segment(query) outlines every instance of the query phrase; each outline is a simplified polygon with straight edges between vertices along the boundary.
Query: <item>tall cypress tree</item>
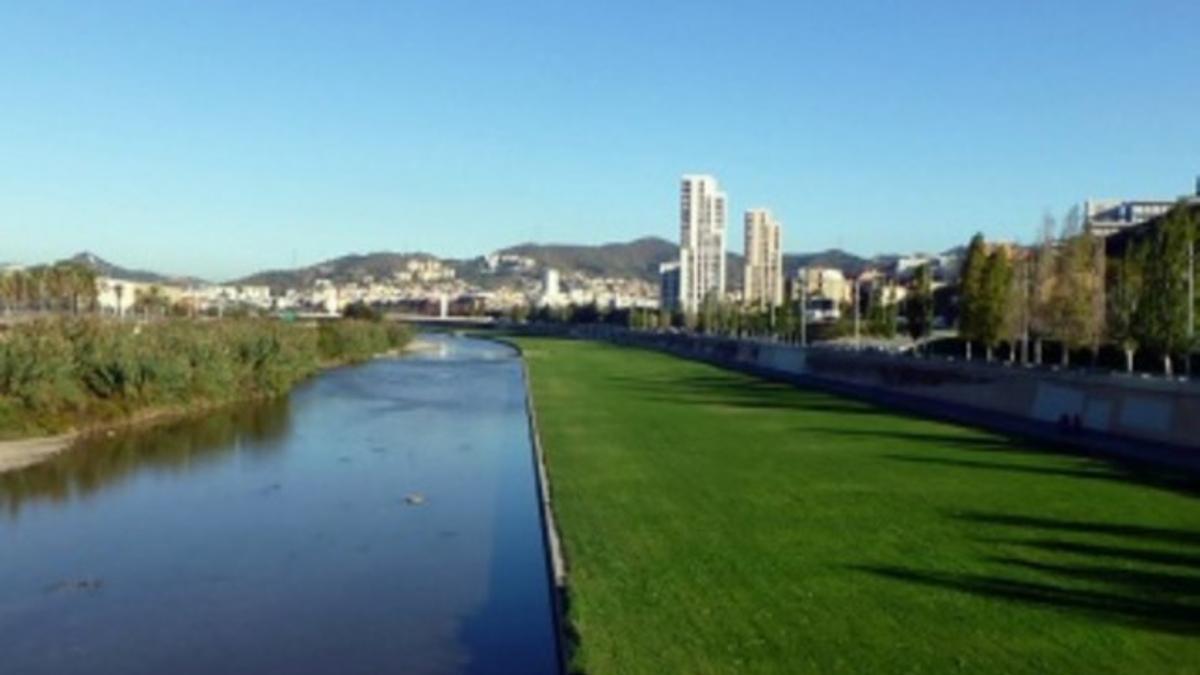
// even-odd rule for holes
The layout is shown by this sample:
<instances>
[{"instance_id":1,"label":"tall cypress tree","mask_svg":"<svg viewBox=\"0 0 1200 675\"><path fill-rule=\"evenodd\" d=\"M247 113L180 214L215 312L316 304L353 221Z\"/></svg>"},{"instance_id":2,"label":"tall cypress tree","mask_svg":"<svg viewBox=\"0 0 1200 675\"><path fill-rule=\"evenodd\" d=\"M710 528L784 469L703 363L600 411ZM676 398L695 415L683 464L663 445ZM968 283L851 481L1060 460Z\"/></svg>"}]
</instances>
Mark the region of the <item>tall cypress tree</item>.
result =
<instances>
[{"instance_id":1,"label":"tall cypress tree","mask_svg":"<svg viewBox=\"0 0 1200 675\"><path fill-rule=\"evenodd\" d=\"M978 302L973 310L978 338L985 344L987 361L991 361L994 348L1003 336L1012 273L1012 269L1007 252L997 247L987 258L983 269Z\"/></svg>"},{"instance_id":2,"label":"tall cypress tree","mask_svg":"<svg viewBox=\"0 0 1200 675\"><path fill-rule=\"evenodd\" d=\"M1053 334L1053 303L1054 275L1058 253L1055 242L1056 222L1052 214L1046 212L1043 217L1038 236L1031 267L1029 297L1030 318L1029 329L1033 342L1033 361L1037 364L1041 365L1043 340Z\"/></svg>"},{"instance_id":3,"label":"tall cypress tree","mask_svg":"<svg viewBox=\"0 0 1200 675\"><path fill-rule=\"evenodd\" d=\"M914 341L918 341L926 337L931 333L934 319L934 300L932 286L932 274L929 264L923 264L917 269L914 288L905 301L905 308L906 328L909 335Z\"/></svg>"},{"instance_id":4,"label":"tall cypress tree","mask_svg":"<svg viewBox=\"0 0 1200 675\"><path fill-rule=\"evenodd\" d=\"M1186 207L1181 205L1174 208L1161 223L1150 245L1150 260L1145 269L1142 298L1138 305L1137 324L1142 344L1161 353L1164 372L1168 377L1173 375L1173 355L1186 347L1190 332L1188 324L1188 301L1189 249L1195 243L1195 225Z\"/></svg>"},{"instance_id":5,"label":"tall cypress tree","mask_svg":"<svg viewBox=\"0 0 1200 675\"><path fill-rule=\"evenodd\" d=\"M1016 362L1018 354L1017 345L1021 346L1021 362L1028 362L1028 341L1031 318L1031 285L1034 259L1029 250L1018 248L1011 262L1010 282L1007 289L1002 334L1009 342L1011 346L1009 357L1011 362Z\"/></svg>"},{"instance_id":6,"label":"tall cypress tree","mask_svg":"<svg viewBox=\"0 0 1200 675\"><path fill-rule=\"evenodd\" d=\"M1096 352L1103 336L1104 310L1103 259L1100 240L1091 234L1064 228L1054 266L1055 273L1051 293L1052 319L1051 334L1062 343L1062 366L1068 366L1070 351L1088 347Z\"/></svg>"},{"instance_id":7,"label":"tall cypress tree","mask_svg":"<svg viewBox=\"0 0 1200 675\"><path fill-rule=\"evenodd\" d=\"M1139 346L1140 331L1137 321L1139 317L1139 304L1142 300L1146 252L1146 244L1130 242L1126 248L1121 258L1112 262L1109 267L1110 291L1107 295L1107 309L1109 336L1122 350L1125 356L1125 364L1126 372L1132 372L1135 354Z\"/></svg>"},{"instance_id":8,"label":"tall cypress tree","mask_svg":"<svg viewBox=\"0 0 1200 675\"><path fill-rule=\"evenodd\" d=\"M972 341L981 339L980 326L980 311L982 307L982 301L984 270L987 262L987 254L985 250L985 242L982 233L975 233L970 242L960 271L959 302L959 334L965 342L967 359L971 360L971 345Z\"/></svg>"}]
</instances>

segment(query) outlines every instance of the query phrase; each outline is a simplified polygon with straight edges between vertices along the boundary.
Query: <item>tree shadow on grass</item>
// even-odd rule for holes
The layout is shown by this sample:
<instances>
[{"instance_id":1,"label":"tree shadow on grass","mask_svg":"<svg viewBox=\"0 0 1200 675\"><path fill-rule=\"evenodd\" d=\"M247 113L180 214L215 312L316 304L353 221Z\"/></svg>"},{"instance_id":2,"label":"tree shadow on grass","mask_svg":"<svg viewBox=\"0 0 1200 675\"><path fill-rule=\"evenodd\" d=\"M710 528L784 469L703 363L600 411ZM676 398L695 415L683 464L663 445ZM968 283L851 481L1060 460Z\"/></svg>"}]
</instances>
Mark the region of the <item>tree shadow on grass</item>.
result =
<instances>
[{"instance_id":1,"label":"tree shadow on grass","mask_svg":"<svg viewBox=\"0 0 1200 675\"><path fill-rule=\"evenodd\" d=\"M973 469L1086 480L1100 480L1142 485L1192 497L1200 496L1200 477L1153 464L1114 457L1082 456L1069 450L1028 444L1006 437L967 437L950 434L935 434L896 432L883 433L874 431L821 429L825 433L856 437L876 436L881 439L903 439L936 443L941 454L906 454L894 453L882 455L887 460L954 469ZM968 458L970 453L980 457L980 453L1006 453L1043 456L1048 461L1039 465ZM961 450L963 457L945 456L945 450Z\"/></svg>"},{"instance_id":2,"label":"tree shadow on grass","mask_svg":"<svg viewBox=\"0 0 1200 675\"><path fill-rule=\"evenodd\" d=\"M797 388L791 385L731 374L727 376L715 375L682 375L665 378L613 376L607 380L616 389L624 394L648 401L681 404L728 406L755 409L771 409L853 415L888 415L885 411L870 405Z\"/></svg>"},{"instance_id":3,"label":"tree shadow on grass","mask_svg":"<svg viewBox=\"0 0 1200 675\"><path fill-rule=\"evenodd\" d=\"M1035 605L1084 614L1096 619L1114 621L1156 631L1188 636L1200 634L1200 604L1165 597L1152 599L1129 588L1118 591L1102 591L1066 586L1060 583L1046 583L979 574L925 572L894 566L851 566L855 570L898 581L979 595L1004 601ZM1121 582L1119 586L1130 586L1130 582Z\"/></svg>"},{"instance_id":4,"label":"tree shadow on grass","mask_svg":"<svg viewBox=\"0 0 1200 675\"><path fill-rule=\"evenodd\" d=\"M1184 553L1177 551L1078 542L1053 539L1041 539L1029 541L1009 540L996 540L992 543L1011 545L1016 545L1039 550L1044 553L1057 554L1065 554L1079 557L1116 559L1128 564L1148 564L1180 567L1200 570L1200 554Z\"/></svg>"},{"instance_id":5,"label":"tree shadow on grass","mask_svg":"<svg viewBox=\"0 0 1200 675\"><path fill-rule=\"evenodd\" d=\"M975 543L992 549L980 562L989 573L968 573L909 568L895 565L851 565L851 569L896 581L972 594L1002 601L1041 606L1161 632L1183 635L1200 635L1200 532L1186 529L1136 524L1057 519L1040 516L970 512L948 516L970 525L974 533L995 538L975 538ZM1014 556L1014 548L1024 552Z\"/></svg>"},{"instance_id":6,"label":"tree shadow on grass","mask_svg":"<svg viewBox=\"0 0 1200 675\"><path fill-rule=\"evenodd\" d=\"M1200 532L1196 532L1174 528L1114 523L1095 523L1083 521L1056 519L1047 517L1005 514L991 514L980 512L953 513L951 517L977 524L1016 527L1032 530L1046 530L1079 534L1099 534L1184 545L1200 546Z\"/></svg>"},{"instance_id":7,"label":"tree shadow on grass","mask_svg":"<svg viewBox=\"0 0 1200 675\"><path fill-rule=\"evenodd\" d=\"M1020 567L1050 575L1057 575L1067 578L1125 588L1141 597L1150 596L1176 597L1181 596L1200 596L1200 576L1156 571L1132 570L1126 567L1057 564L1040 562L1012 557L997 557L990 560L995 563Z\"/></svg>"},{"instance_id":8,"label":"tree shadow on grass","mask_svg":"<svg viewBox=\"0 0 1200 675\"><path fill-rule=\"evenodd\" d=\"M931 431L908 431L893 429L838 428L830 427L801 427L797 431L850 438L871 439L882 441L907 441L937 445L941 449L981 450L1027 454L1031 453L1046 454L1014 438L996 435L970 434L957 430L943 432Z\"/></svg>"},{"instance_id":9,"label":"tree shadow on grass","mask_svg":"<svg viewBox=\"0 0 1200 675\"><path fill-rule=\"evenodd\" d=\"M1034 475L1091 480L1103 480L1121 482L1131 482L1131 476L1108 467L1096 464L1075 466L1053 466L950 458L933 456L886 454L884 458L889 460L915 464L953 468L977 469Z\"/></svg>"}]
</instances>

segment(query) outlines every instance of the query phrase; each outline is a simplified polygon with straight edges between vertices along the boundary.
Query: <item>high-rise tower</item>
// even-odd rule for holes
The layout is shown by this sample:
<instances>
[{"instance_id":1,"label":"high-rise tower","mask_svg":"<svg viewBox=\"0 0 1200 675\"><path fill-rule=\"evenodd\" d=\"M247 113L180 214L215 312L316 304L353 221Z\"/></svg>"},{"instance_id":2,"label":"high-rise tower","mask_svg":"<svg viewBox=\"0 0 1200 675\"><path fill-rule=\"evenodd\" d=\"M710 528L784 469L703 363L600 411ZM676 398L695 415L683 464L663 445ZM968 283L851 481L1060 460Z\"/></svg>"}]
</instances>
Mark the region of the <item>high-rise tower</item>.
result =
<instances>
[{"instance_id":1,"label":"high-rise tower","mask_svg":"<svg viewBox=\"0 0 1200 675\"><path fill-rule=\"evenodd\" d=\"M744 217L745 237L745 260L743 294L746 304L761 307L776 307L781 305L783 300L783 288L781 238L781 226L769 210L762 208L747 210Z\"/></svg>"},{"instance_id":2,"label":"high-rise tower","mask_svg":"<svg viewBox=\"0 0 1200 675\"><path fill-rule=\"evenodd\" d=\"M680 290L679 307L686 312L697 312L707 298L721 299L725 292L725 254L726 198L714 177L706 175L684 175L681 180L680 201Z\"/></svg>"}]
</instances>

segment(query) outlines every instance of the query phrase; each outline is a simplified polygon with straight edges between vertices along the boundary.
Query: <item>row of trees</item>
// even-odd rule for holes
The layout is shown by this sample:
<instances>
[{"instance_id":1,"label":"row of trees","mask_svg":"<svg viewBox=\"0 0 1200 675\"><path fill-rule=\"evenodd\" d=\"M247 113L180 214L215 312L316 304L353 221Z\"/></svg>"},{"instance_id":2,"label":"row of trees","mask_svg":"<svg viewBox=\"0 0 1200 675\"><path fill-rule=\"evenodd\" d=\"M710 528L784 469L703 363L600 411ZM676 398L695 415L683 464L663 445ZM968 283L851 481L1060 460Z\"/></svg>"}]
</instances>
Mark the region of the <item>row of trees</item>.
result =
<instances>
[{"instance_id":1,"label":"row of trees","mask_svg":"<svg viewBox=\"0 0 1200 675\"><path fill-rule=\"evenodd\" d=\"M0 308L7 313L15 310L66 311L77 313L94 308L97 297L97 276L94 270L84 265L71 262L63 262L50 265L45 265L0 273Z\"/></svg>"},{"instance_id":2,"label":"row of trees","mask_svg":"<svg viewBox=\"0 0 1200 675\"><path fill-rule=\"evenodd\" d=\"M80 314L98 310L99 287L97 273L85 265L73 262L62 262L0 273L0 312L9 313L16 311ZM186 301L173 301L161 286L124 285L118 282L114 289L118 305L117 312L121 314L129 312L145 317L188 316L195 313Z\"/></svg>"},{"instance_id":3,"label":"row of trees","mask_svg":"<svg viewBox=\"0 0 1200 675\"><path fill-rule=\"evenodd\" d=\"M1068 367L1072 351L1089 350L1095 356L1106 342L1119 345L1125 353L1127 370L1132 370L1136 350L1145 347L1162 356L1164 373L1173 374L1173 357L1194 349L1194 312L1189 311L1189 284L1194 282L1193 260L1197 226L1187 208L1175 208L1151 235L1130 244L1120 259L1106 260L1103 240L1080 229L1079 209L1071 209L1057 232L1053 216L1045 217L1037 244L1029 248L987 244L979 233L971 240L961 268L958 300L960 336L964 339L969 359L973 342L984 346L988 360L1001 342L1010 345L1010 359L1041 364L1045 340L1060 343L1061 364Z\"/></svg>"},{"instance_id":4,"label":"row of trees","mask_svg":"<svg viewBox=\"0 0 1200 675\"><path fill-rule=\"evenodd\" d=\"M1135 352L1140 348L1149 348L1162 356L1164 373L1170 376L1173 372L1172 356L1181 352L1189 355L1196 347L1197 315L1195 299L1197 227L1194 216L1185 208L1179 207L1172 211L1152 234L1127 246L1122 256L1112 261L1109 279L1110 294L1106 304L1109 334L1114 342L1120 345L1126 355L1127 367L1131 368Z\"/></svg>"},{"instance_id":5,"label":"row of trees","mask_svg":"<svg viewBox=\"0 0 1200 675\"><path fill-rule=\"evenodd\" d=\"M998 347L1006 344L1009 360L1042 364L1046 343L1056 344L1062 366L1070 366L1072 353L1090 352L1096 364L1102 348L1114 344L1124 352L1126 370L1133 371L1135 355L1142 350L1161 358L1163 372L1173 375L1177 358L1198 348L1194 285L1197 230L1194 212L1182 204L1140 239L1130 243L1118 257L1106 258L1105 241L1083 230L1079 208L1072 208L1060 221L1045 215L1034 246L988 244L980 233L971 239L962 264L957 285L935 289L932 269L927 265L915 270L902 303L888 302L883 286L876 286L867 297L842 307L841 320L830 326L807 326L810 340L817 331L822 339L857 334L891 338L902 328L923 350L938 318L957 325L969 359L976 344L983 347L985 359L992 360ZM803 331L800 306L794 302L766 311L708 298L698 312L688 314L642 309L609 310L595 306L536 309L529 319L573 323L605 323L640 329L672 328L739 337L768 335L797 343Z\"/></svg>"}]
</instances>

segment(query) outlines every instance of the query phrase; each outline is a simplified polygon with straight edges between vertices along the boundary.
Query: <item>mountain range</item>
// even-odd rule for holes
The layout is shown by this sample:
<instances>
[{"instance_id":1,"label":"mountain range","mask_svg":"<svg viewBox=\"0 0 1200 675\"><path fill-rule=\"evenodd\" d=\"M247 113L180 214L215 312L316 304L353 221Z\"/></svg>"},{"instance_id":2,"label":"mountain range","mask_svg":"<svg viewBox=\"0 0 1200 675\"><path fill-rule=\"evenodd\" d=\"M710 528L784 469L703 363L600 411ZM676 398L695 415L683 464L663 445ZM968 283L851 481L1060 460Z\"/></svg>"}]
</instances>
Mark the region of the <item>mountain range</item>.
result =
<instances>
[{"instance_id":1,"label":"mountain range","mask_svg":"<svg viewBox=\"0 0 1200 675\"><path fill-rule=\"evenodd\" d=\"M646 237L631 241L589 245L523 243L499 250L495 253L527 257L537 262L534 269L496 273L488 269L483 256L467 259L441 259L443 263L452 266L459 278L486 287L501 283L506 278L537 275L542 268L553 267L565 273L578 272L599 277L637 278L650 282L657 281L659 264L677 259L678 247L675 243L656 237ZM375 252L366 254L350 254L299 268L266 270L233 280L227 283L247 285L267 285L277 289L305 287L322 278L341 283L353 282L368 276L378 279L390 278L393 273L404 269L409 261L436 259L429 253ZM870 267L885 265L897 259L897 255L881 255L866 259L837 248L817 252L787 253L783 257L784 275L792 275L800 267L815 266L837 268L849 275L855 275ZM70 261L86 265L103 276L147 283L203 283L199 279L121 267L90 252L84 252L71 257ZM740 289L743 264L742 255L729 252L727 260L728 285Z\"/></svg>"}]
</instances>

